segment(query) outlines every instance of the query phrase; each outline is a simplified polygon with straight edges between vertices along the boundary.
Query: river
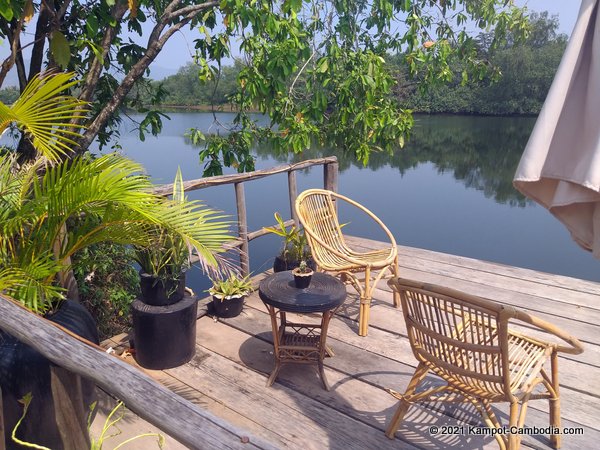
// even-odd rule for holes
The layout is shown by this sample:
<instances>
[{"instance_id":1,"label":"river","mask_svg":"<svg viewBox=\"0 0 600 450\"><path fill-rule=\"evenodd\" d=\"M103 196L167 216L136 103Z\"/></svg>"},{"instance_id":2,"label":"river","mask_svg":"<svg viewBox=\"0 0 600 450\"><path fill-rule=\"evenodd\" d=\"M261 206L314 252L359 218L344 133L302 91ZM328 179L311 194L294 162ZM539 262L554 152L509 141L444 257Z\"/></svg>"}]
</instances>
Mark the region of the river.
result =
<instances>
[{"instance_id":1,"label":"river","mask_svg":"<svg viewBox=\"0 0 600 450\"><path fill-rule=\"evenodd\" d=\"M600 263L574 243L565 228L543 208L524 198L512 187L512 178L534 123L535 118L510 118L443 116L416 116L414 130L404 149L399 149L392 155L374 153L366 167L339 152L319 150L302 155L275 155L271 150L255 149L257 168L271 167L285 162L332 154L338 156L340 163L339 192L365 205L383 220L401 244L600 282ZM185 179L201 178L202 167L198 159L198 150L183 137L191 126L206 131L216 128L211 113L170 113L171 120L165 121L163 132L157 137L148 136L144 142L140 141L133 121L127 120L122 125L120 143L123 153L144 164L149 175L158 183L171 183L179 165ZM277 176L246 183L246 196L250 231L273 223L273 212L278 211L289 218L286 176ZM253 241L250 252L251 268L255 273L270 267L280 242L274 235ZM189 196L231 214L236 211L233 186L223 186L195 192ZM347 233L376 239L382 237L358 215L347 216ZM310 187L322 187L322 171L320 167L298 174L299 192ZM203 275L192 275L191 287L197 290L206 289L208 282ZM224 123L230 122L234 114L220 113L217 118Z\"/></svg>"}]
</instances>

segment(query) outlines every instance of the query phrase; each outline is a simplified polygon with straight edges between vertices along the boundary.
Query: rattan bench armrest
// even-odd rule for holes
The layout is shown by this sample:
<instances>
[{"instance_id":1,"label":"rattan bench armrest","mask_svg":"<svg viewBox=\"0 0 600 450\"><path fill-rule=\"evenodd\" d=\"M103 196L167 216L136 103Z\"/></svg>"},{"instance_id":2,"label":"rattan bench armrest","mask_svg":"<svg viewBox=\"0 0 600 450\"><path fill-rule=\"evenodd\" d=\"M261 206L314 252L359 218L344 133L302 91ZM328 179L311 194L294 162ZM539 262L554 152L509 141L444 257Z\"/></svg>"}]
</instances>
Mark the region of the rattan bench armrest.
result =
<instances>
[{"instance_id":1,"label":"rattan bench armrest","mask_svg":"<svg viewBox=\"0 0 600 450\"><path fill-rule=\"evenodd\" d=\"M569 334L552 324L544 320L520 310L515 310L513 318L522 322L527 323L535 327L559 338L570 345L568 346L555 344L557 352L573 354L581 354L584 350L583 344L575 337Z\"/></svg>"}]
</instances>

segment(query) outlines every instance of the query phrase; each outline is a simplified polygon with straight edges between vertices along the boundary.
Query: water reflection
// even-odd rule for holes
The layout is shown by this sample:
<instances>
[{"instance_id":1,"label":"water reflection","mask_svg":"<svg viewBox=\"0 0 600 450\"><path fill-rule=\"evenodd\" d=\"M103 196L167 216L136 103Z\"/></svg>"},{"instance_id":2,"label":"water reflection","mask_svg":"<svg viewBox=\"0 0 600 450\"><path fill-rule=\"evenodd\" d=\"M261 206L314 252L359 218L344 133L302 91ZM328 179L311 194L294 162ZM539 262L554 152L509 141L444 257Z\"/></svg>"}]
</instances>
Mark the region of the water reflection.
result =
<instances>
[{"instance_id":1,"label":"water reflection","mask_svg":"<svg viewBox=\"0 0 600 450\"><path fill-rule=\"evenodd\" d=\"M466 187L483 192L486 198L492 198L498 203L524 207L531 202L512 187L512 180L522 153L535 122L535 118L515 118L444 116L416 116L414 131L403 149L398 148L393 155L381 152L372 152L367 168L373 170L377 170L387 166L397 169L402 176L407 170L416 168L420 164L431 162L439 173L451 173L455 179L463 183ZM277 160L281 163L333 155L337 156L341 173L352 167L363 169L363 164L357 161L350 155L338 150L324 149L314 150L291 156L267 147L255 149L258 156Z\"/></svg>"}]
</instances>

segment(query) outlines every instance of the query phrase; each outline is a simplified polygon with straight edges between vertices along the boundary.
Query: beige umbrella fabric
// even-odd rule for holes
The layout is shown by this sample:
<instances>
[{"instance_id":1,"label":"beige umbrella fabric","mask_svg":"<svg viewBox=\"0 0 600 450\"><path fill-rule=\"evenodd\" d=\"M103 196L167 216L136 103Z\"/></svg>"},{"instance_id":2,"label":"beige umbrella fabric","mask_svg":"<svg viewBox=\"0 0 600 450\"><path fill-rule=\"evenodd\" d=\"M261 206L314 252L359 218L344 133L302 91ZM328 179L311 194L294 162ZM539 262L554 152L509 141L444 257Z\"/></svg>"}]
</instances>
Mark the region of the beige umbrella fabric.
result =
<instances>
[{"instance_id":1,"label":"beige umbrella fabric","mask_svg":"<svg viewBox=\"0 0 600 450\"><path fill-rule=\"evenodd\" d=\"M598 12L599 0L583 0L577 21L553 82L524 152L514 178L514 186L525 195L533 199L548 209L568 228L574 240L584 248L593 252L595 257L600 258L600 16Z\"/></svg>"}]
</instances>

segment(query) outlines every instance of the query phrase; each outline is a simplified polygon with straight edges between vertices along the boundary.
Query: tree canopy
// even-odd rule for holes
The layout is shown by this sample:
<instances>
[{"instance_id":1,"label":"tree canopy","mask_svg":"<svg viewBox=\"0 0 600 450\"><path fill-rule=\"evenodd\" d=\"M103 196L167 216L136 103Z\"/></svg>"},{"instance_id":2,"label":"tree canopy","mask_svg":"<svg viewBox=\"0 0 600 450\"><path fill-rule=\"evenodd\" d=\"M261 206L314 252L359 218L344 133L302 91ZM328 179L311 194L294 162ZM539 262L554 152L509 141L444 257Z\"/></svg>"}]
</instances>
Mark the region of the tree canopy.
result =
<instances>
[{"instance_id":1,"label":"tree canopy","mask_svg":"<svg viewBox=\"0 0 600 450\"><path fill-rule=\"evenodd\" d=\"M452 113L506 115L535 114L539 113L558 67L566 46L567 36L558 33L558 17L549 17L547 12L530 14L530 33L527 39L517 45L509 36L505 45L491 51L486 51L488 58L500 71L502 75L495 83L482 82L471 86L465 86L455 81L422 96L414 87L410 87L403 92L402 105L422 112L435 113ZM490 39L489 32L478 36L478 41L484 46Z\"/></svg>"},{"instance_id":2,"label":"tree canopy","mask_svg":"<svg viewBox=\"0 0 600 450\"><path fill-rule=\"evenodd\" d=\"M7 0L0 3L0 36L10 44L11 54L0 67L0 83L14 64L17 69L21 86L44 69L75 70L81 82L76 93L81 101L92 102L91 113L79 138L77 152L84 152L97 136L105 144L113 131L121 108L133 107L148 113L139 128L156 133L161 129L161 113L141 103L140 96L145 89L153 91L151 104L159 101L164 92L144 79L149 66L173 34L187 26L195 29L199 35L195 42L201 80L210 81L219 73L219 68L227 58L238 56L245 63L238 78L238 90L233 99L239 108L235 129L227 136L208 136L206 148L201 155L207 161L206 174L219 173L223 164L237 167L240 171L253 169L250 147L254 142L267 139L290 151L301 152L315 143L328 143L342 148L366 163L371 151L390 151L393 146L402 145L412 125L411 111L400 108L390 95L395 83L385 63L390 52L401 52L406 73L424 90L456 79L454 67L460 62L462 83L498 74L483 54L481 46L469 30L475 28L490 31L488 49L500 48L510 31L511 38L520 38L527 33L526 11L505 0L249 0L158 0L43 0ZM262 128L253 122L248 112L256 109L268 115L271 125ZM32 45L32 59L27 69L22 53L24 45ZM125 30L138 34L147 42L141 45L126 38ZM21 44L21 36L31 28L35 38L31 44ZM205 137L196 131L191 138L197 142Z\"/></svg>"}]
</instances>

